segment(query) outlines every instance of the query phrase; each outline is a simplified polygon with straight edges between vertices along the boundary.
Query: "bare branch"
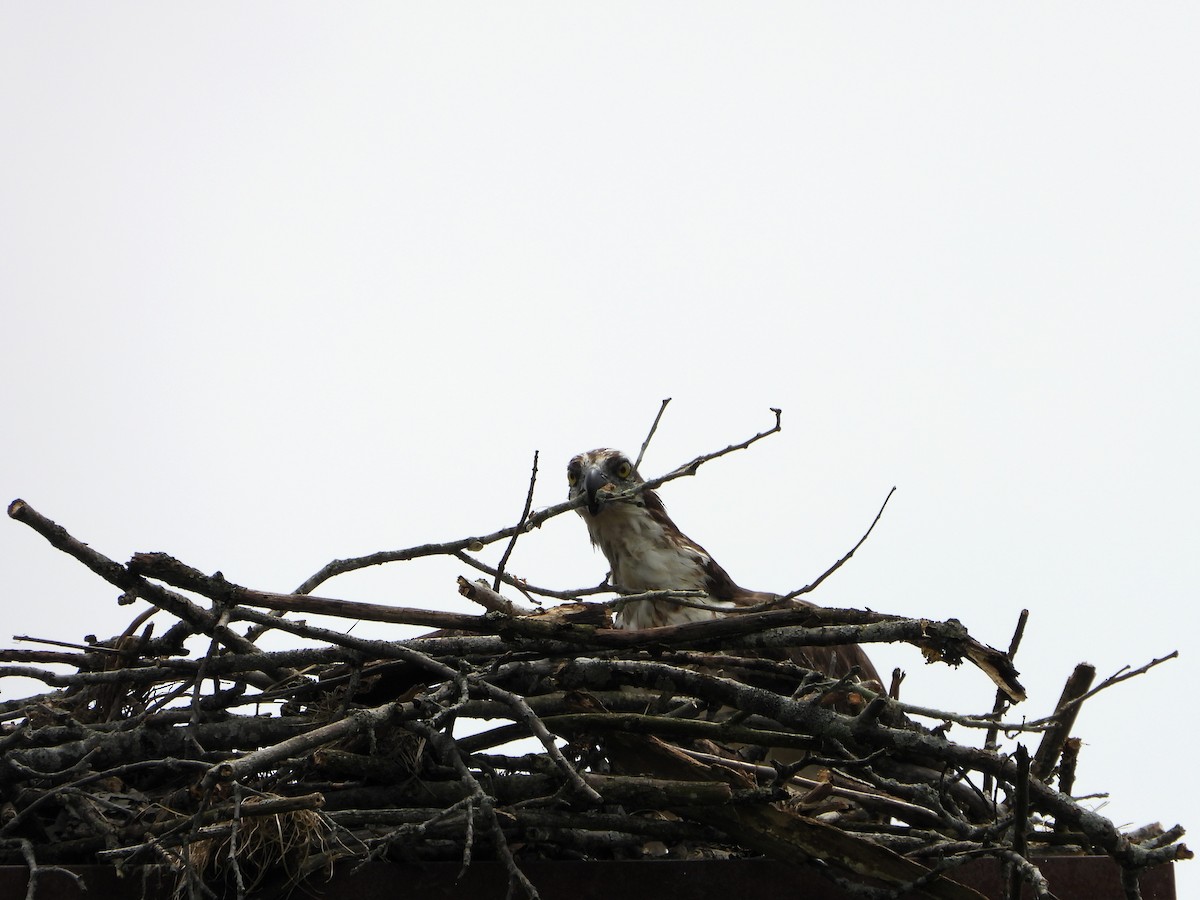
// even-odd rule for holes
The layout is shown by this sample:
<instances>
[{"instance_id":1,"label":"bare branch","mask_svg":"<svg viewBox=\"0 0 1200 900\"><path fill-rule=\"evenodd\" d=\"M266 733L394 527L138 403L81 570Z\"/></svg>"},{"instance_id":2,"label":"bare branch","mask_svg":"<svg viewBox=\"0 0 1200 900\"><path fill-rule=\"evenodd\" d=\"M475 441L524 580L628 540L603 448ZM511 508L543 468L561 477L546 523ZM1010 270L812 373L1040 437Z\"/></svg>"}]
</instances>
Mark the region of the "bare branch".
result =
<instances>
[{"instance_id":1,"label":"bare branch","mask_svg":"<svg viewBox=\"0 0 1200 900\"><path fill-rule=\"evenodd\" d=\"M492 591L499 591L505 567L519 537L525 530L525 526L531 510L538 469L538 452L535 450L532 466L528 491L520 518L515 531L512 535L498 564L493 584Z\"/></svg>"},{"instance_id":2,"label":"bare branch","mask_svg":"<svg viewBox=\"0 0 1200 900\"><path fill-rule=\"evenodd\" d=\"M614 593L615 589L606 582L596 586L568 590L552 589L532 585L507 573L499 573L502 582L525 592L556 599L573 600L580 597L603 593ZM456 551L452 555L464 563L478 570L494 577L498 575L498 569L490 566L462 551Z\"/></svg>"},{"instance_id":3,"label":"bare branch","mask_svg":"<svg viewBox=\"0 0 1200 900\"><path fill-rule=\"evenodd\" d=\"M848 561L867 539L880 519L890 498L897 491L894 485L885 498L877 514L868 529L851 549L814 581L808 585L795 590L783 596L777 603L783 603L799 597L816 589L819 585Z\"/></svg>"},{"instance_id":4,"label":"bare branch","mask_svg":"<svg viewBox=\"0 0 1200 900\"><path fill-rule=\"evenodd\" d=\"M1044 781L1048 781L1061 752L1063 745L1069 737L1080 708L1078 701L1087 691L1091 685L1096 673L1095 667L1082 662L1075 669L1064 687L1056 708L1053 726L1045 734L1035 754L1030 768L1033 774Z\"/></svg>"},{"instance_id":5,"label":"bare branch","mask_svg":"<svg viewBox=\"0 0 1200 900\"><path fill-rule=\"evenodd\" d=\"M610 500L633 496L645 490L655 489L668 482L684 476L694 476L702 464L740 450L746 449L755 443L781 430L781 409L771 408L771 412L775 415L775 423L773 427L757 434L742 442L730 445L718 451L699 456L664 475L646 481L627 491L611 495ZM568 509L584 505L584 498L580 498L568 504ZM540 525L542 521L535 521L534 525Z\"/></svg>"},{"instance_id":6,"label":"bare branch","mask_svg":"<svg viewBox=\"0 0 1200 900\"><path fill-rule=\"evenodd\" d=\"M663 414L667 406L672 400L668 397L663 400L644 441L643 441L634 465L634 469L639 469L643 459L646 450L656 431Z\"/></svg>"},{"instance_id":7,"label":"bare branch","mask_svg":"<svg viewBox=\"0 0 1200 900\"><path fill-rule=\"evenodd\" d=\"M71 536L65 529L43 516L19 498L13 501L7 509L10 517L27 525L40 534L54 547L72 556L107 581L131 595L137 596L177 616L202 633L218 639L230 649L244 653L258 652L258 648L251 642L220 624L216 616L199 608L182 596L166 590L145 580Z\"/></svg>"},{"instance_id":8,"label":"bare branch","mask_svg":"<svg viewBox=\"0 0 1200 900\"><path fill-rule=\"evenodd\" d=\"M1132 670L1126 665L1095 687L1076 697L1064 705L1062 709L1057 708L1054 714L1031 722L1032 725L1054 724L1058 721L1062 712L1075 708L1102 691L1132 678L1145 674L1151 669L1171 660L1178 658L1178 651L1173 651L1167 655L1152 660L1144 665Z\"/></svg>"},{"instance_id":9,"label":"bare branch","mask_svg":"<svg viewBox=\"0 0 1200 900\"><path fill-rule=\"evenodd\" d=\"M1029 609L1023 609L1020 614L1006 655L1011 663L1014 659L1022 639L1029 615ZM1009 697L1002 689L998 689L993 707L993 722L996 723L1008 708L1009 702ZM985 739L984 746L988 749L998 749L999 727L994 723L988 730ZM992 779L986 775L983 784L983 793L990 795L993 787Z\"/></svg>"},{"instance_id":10,"label":"bare branch","mask_svg":"<svg viewBox=\"0 0 1200 900\"><path fill-rule=\"evenodd\" d=\"M507 616L533 615L538 611L534 608L519 606L498 593L496 589L488 587L482 579L476 582L470 582L460 576L457 580L460 594L473 602L477 603L489 611L500 613Z\"/></svg>"}]
</instances>

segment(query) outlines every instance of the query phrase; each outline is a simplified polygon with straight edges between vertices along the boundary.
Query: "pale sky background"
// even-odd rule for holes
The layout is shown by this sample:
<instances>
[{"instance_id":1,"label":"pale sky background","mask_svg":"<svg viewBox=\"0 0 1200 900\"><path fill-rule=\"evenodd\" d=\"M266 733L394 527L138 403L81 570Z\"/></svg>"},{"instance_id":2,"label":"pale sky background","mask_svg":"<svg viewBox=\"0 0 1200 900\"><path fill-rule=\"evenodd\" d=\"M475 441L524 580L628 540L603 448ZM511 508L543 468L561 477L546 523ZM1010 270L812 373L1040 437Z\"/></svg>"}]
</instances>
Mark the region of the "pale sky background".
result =
<instances>
[{"instance_id":1,"label":"pale sky background","mask_svg":"<svg viewBox=\"0 0 1200 900\"><path fill-rule=\"evenodd\" d=\"M1092 661L1102 677L1178 649L1182 658L1091 700L1080 719L1080 790L1112 793L1102 811L1122 824L1200 825L1191 701L1197 684L1198 478L1199 15L1195 3L1029 4L204 4L5 5L0 12L0 229L2 500L20 497L112 558L158 549L252 587L289 591L329 559L491 531L518 517L535 449L542 453L536 505L563 500L567 458L601 444L636 451L663 397L674 397L642 470L649 476L771 426L770 406L784 409L784 432L663 489L673 517L745 586L783 591L809 582L855 542L893 484L899 488L871 541L813 597L820 603L963 621L977 638L1005 647L1021 607L1033 614L1017 660L1031 699L1013 714L1048 714L1075 662ZM7 518L0 530L4 633L72 640L121 631L136 611L115 605L116 591ZM467 611L453 584L463 565L433 559L357 573L326 584L323 595ZM607 568L573 515L521 539L510 568L535 583L566 588L598 583ZM990 709L994 689L978 670L925 666L916 649L877 648L879 669L906 668L905 699L967 712ZM1180 866L1180 897L1200 883L1195 864Z\"/></svg>"}]
</instances>

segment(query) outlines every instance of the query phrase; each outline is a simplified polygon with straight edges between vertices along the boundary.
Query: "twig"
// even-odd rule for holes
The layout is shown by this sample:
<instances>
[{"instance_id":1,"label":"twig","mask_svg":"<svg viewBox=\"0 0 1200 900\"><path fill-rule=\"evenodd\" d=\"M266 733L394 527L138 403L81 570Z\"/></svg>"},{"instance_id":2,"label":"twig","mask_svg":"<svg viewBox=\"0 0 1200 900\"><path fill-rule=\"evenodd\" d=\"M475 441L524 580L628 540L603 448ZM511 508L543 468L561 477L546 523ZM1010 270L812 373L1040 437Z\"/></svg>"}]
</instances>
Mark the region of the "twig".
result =
<instances>
[{"instance_id":1,"label":"twig","mask_svg":"<svg viewBox=\"0 0 1200 900\"><path fill-rule=\"evenodd\" d=\"M524 593L565 600L574 600L580 597L603 593L614 593L616 589L606 582L596 586L565 590L546 588L532 585L507 573L501 573L501 581L520 590ZM455 551L451 555L462 562L486 574L496 577L498 570L462 551Z\"/></svg>"},{"instance_id":2,"label":"twig","mask_svg":"<svg viewBox=\"0 0 1200 900\"><path fill-rule=\"evenodd\" d=\"M611 495L609 502L615 500L633 496L643 491L656 489L662 485L677 478L694 476L701 465L739 450L746 449L755 443L771 435L781 431L781 409L771 408L771 412L776 416L774 426L739 443L730 445L718 451L701 455L661 476L650 479L623 492ZM586 503L586 498L581 497L564 505L570 509L579 507ZM534 527L539 526L543 520L536 513L533 518Z\"/></svg>"},{"instance_id":3,"label":"twig","mask_svg":"<svg viewBox=\"0 0 1200 900\"><path fill-rule=\"evenodd\" d=\"M989 728L986 735L984 745L986 749L994 750L998 749L999 719L1009 707L1009 698L1003 690L997 689L993 710L993 716L994 722ZM1022 639L1029 615L1029 609L1023 609L1020 614L1006 654L1010 662L1014 659ZM985 776L983 783L983 794L991 796L993 787L993 779L989 776Z\"/></svg>"},{"instance_id":4,"label":"twig","mask_svg":"<svg viewBox=\"0 0 1200 900\"><path fill-rule=\"evenodd\" d=\"M635 470L639 469L647 448L656 431L663 414L667 406L672 400L668 397L663 400L646 437L642 444L634 465Z\"/></svg>"},{"instance_id":5,"label":"twig","mask_svg":"<svg viewBox=\"0 0 1200 900\"><path fill-rule=\"evenodd\" d=\"M539 893L517 865L499 822L492 798L486 793L466 764L458 746L446 733L429 729L422 723L413 723L413 730L424 737L458 773L460 779L469 792L468 796L476 798L481 811L490 825L497 850L509 873L510 883L521 886L529 900L539 900ZM469 852L464 858L464 865L470 862ZM468 823L473 819L468 815Z\"/></svg>"},{"instance_id":6,"label":"twig","mask_svg":"<svg viewBox=\"0 0 1200 900\"><path fill-rule=\"evenodd\" d=\"M86 884L81 876L66 869L56 866L46 866L38 863L32 842L24 838L11 838L0 841L0 846L8 845L16 847L20 852L29 871L26 891L25 900L35 900L38 893L37 888L42 874L54 873L72 879L80 892L86 891Z\"/></svg>"},{"instance_id":7,"label":"twig","mask_svg":"<svg viewBox=\"0 0 1200 900\"><path fill-rule=\"evenodd\" d=\"M202 812L191 815L182 815L155 822L148 828L148 833L159 836L167 835L184 829L204 827L224 821L228 818L239 819L273 816L301 810L318 810L324 805L324 796L317 792L296 796L264 798L252 803L242 803L242 795L247 788L240 782L235 782L230 786L234 797L233 803L210 807Z\"/></svg>"},{"instance_id":8,"label":"twig","mask_svg":"<svg viewBox=\"0 0 1200 900\"><path fill-rule=\"evenodd\" d=\"M364 620L464 630L488 630L486 626L480 629L480 617L421 609L317 597L305 594L283 594L253 590L203 573L163 553L137 553L131 559L129 565L133 571L231 605L259 606L278 611L312 613ZM282 623L271 623L272 628L283 628ZM249 644L254 651L261 652L255 645Z\"/></svg>"},{"instance_id":9,"label":"twig","mask_svg":"<svg viewBox=\"0 0 1200 900\"><path fill-rule=\"evenodd\" d=\"M206 675L206 669L218 651L218 643L215 637L210 640L208 649L205 655L200 661L194 680L192 704L192 725L199 724L201 717L200 707L202 683ZM221 608L217 625L222 628L228 627L230 617L229 608Z\"/></svg>"},{"instance_id":10,"label":"twig","mask_svg":"<svg viewBox=\"0 0 1200 900\"><path fill-rule=\"evenodd\" d=\"M470 582L460 575L457 580L459 593L468 599L482 606L488 611L500 613L506 616L534 615L538 611L535 608L520 606L498 593L497 589L488 587L487 583L481 579L475 582Z\"/></svg>"},{"instance_id":11,"label":"twig","mask_svg":"<svg viewBox=\"0 0 1200 900\"><path fill-rule=\"evenodd\" d=\"M535 450L527 495L519 521L499 561L493 585L493 591L499 591L504 570L518 538L525 530L524 526L530 514L538 470L539 452Z\"/></svg>"},{"instance_id":12,"label":"twig","mask_svg":"<svg viewBox=\"0 0 1200 900\"><path fill-rule=\"evenodd\" d=\"M867 539L880 519L889 500L896 490L894 485L886 497L871 525L854 546L841 558L831 566L813 582L782 596L774 603L783 603L815 590L818 586L851 558Z\"/></svg>"},{"instance_id":13,"label":"twig","mask_svg":"<svg viewBox=\"0 0 1200 900\"><path fill-rule=\"evenodd\" d=\"M47 790L6 821L0 832L0 837L12 834L38 807L52 799L57 793L82 787L109 777L123 775L143 769L153 767L163 771L169 771L174 768L185 769L200 767L207 768L204 764L196 761L168 759L158 759L150 761L141 761L115 767L105 771L92 773L66 784Z\"/></svg>"},{"instance_id":14,"label":"twig","mask_svg":"<svg viewBox=\"0 0 1200 900\"><path fill-rule=\"evenodd\" d=\"M204 789L210 789L218 783L240 780L290 758L301 756L329 742L357 734L378 726L414 717L416 713L413 705L390 702L374 708L355 710L346 717L247 754L230 758L209 768L202 782Z\"/></svg>"},{"instance_id":15,"label":"twig","mask_svg":"<svg viewBox=\"0 0 1200 900\"><path fill-rule=\"evenodd\" d=\"M557 746L554 738L540 722L522 697L509 691L504 690L482 679L471 679L470 683L488 697L510 706L540 742L575 791L592 802L598 802L598 796L582 779ZM452 680L460 674L451 667L400 643L371 642L324 629L298 625L281 619L276 627L290 631L301 631L310 636L343 646L407 660L430 672ZM248 616L248 611L242 611L241 616L261 620L264 616ZM510 623L537 621L536 619L513 619ZM554 628L556 623L541 623Z\"/></svg>"},{"instance_id":16,"label":"twig","mask_svg":"<svg viewBox=\"0 0 1200 900\"><path fill-rule=\"evenodd\" d=\"M1061 792L1069 796L1073 793L1079 754L1083 743L1080 738L1069 738L1064 742L1059 766L1058 781L1058 787ZM1066 830L1060 823L1055 823L1055 830L1060 833Z\"/></svg>"},{"instance_id":17,"label":"twig","mask_svg":"<svg viewBox=\"0 0 1200 900\"><path fill-rule=\"evenodd\" d=\"M87 652L94 652L109 653L118 655L122 652L118 649L96 644L81 644L22 635L14 635L12 639L18 642L23 642L43 644L49 646L55 646L63 648L81 650Z\"/></svg>"},{"instance_id":18,"label":"twig","mask_svg":"<svg viewBox=\"0 0 1200 900\"><path fill-rule=\"evenodd\" d=\"M10 517L27 525L45 538L51 545L76 559L104 579L127 593L134 594L186 621L200 632L220 639L223 644L233 650L245 653L257 652L258 648L251 642L226 628L220 628L216 617L200 608L185 598L149 582L75 538L63 528L39 513L22 500L18 499L9 504L8 513Z\"/></svg>"},{"instance_id":19,"label":"twig","mask_svg":"<svg viewBox=\"0 0 1200 900\"><path fill-rule=\"evenodd\" d=\"M244 900L246 889L242 872L238 860L238 850L239 826L242 815L242 788L240 783L235 781L232 786L234 805L230 822L229 846L227 852L228 865L233 869L238 900Z\"/></svg>"},{"instance_id":20,"label":"twig","mask_svg":"<svg viewBox=\"0 0 1200 900\"><path fill-rule=\"evenodd\" d=\"M1144 674L1154 667L1178 657L1178 651L1174 651L1162 657L1154 659L1136 669L1130 670L1127 665L1095 687L1071 701L1069 705L1077 706L1106 689L1127 680ZM1059 714L1058 709L1054 714L1040 721L1053 722Z\"/></svg>"}]
</instances>

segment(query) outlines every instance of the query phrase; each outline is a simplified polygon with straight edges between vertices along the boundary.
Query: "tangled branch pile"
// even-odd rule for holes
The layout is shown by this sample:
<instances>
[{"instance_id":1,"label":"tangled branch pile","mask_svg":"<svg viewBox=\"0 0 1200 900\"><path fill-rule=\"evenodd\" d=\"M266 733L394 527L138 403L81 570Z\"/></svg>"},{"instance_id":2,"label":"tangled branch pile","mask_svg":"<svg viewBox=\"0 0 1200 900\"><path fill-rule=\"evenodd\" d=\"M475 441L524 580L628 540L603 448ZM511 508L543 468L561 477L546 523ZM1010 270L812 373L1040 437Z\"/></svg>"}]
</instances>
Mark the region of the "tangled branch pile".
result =
<instances>
[{"instance_id":1,"label":"tangled branch pile","mask_svg":"<svg viewBox=\"0 0 1200 900\"><path fill-rule=\"evenodd\" d=\"M567 602L543 612L520 608L485 583L460 580L460 591L489 610L485 615L459 615L316 598L310 592L332 574L381 562L447 552L480 567L465 551L510 538L571 507L564 503L485 537L331 563L293 595L267 594L202 574L163 554L139 554L125 566L103 556L19 500L8 512L126 593L151 605L120 637L75 649L2 651L0 676L40 679L51 692L0 703L0 863L27 863L35 876L50 866L75 863L167 864L194 896L245 895L266 879L318 877L340 861L501 859L525 896L537 895L520 870L523 858L595 859L766 854L811 865L860 896L980 897L952 880L955 866L981 855L999 857L1041 897L1049 894L1032 857L1048 852L1108 853L1126 872L1131 897L1141 868L1188 856L1179 827L1127 833L1070 797L1078 742L1069 733L1091 677L1081 666L1053 716L1041 722L1001 722L1008 705L1024 697L1009 655L975 642L961 625L848 610L786 608L636 633L607 628L609 603ZM979 665L1000 688L995 712L975 717L915 708L846 678L836 682L782 660L782 648L882 641L915 643L931 660ZM440 628L417 639L374 642L286 617L285 610ZM993 748L998 730L1040 743L1033 755L957 744L942 734L948 723L985 730ZM302 648L266 653L254 641L267 629L284 630L307 642ZM174 620L159 636L144 624L151 611ZM192 658L184 644L199 635L209 650ZM532 738L532 750L504 751L517 738ZM495 587L517 581L495 570ZM676 471L692 473L705 456Z\"/></svg>"}]
</instances>

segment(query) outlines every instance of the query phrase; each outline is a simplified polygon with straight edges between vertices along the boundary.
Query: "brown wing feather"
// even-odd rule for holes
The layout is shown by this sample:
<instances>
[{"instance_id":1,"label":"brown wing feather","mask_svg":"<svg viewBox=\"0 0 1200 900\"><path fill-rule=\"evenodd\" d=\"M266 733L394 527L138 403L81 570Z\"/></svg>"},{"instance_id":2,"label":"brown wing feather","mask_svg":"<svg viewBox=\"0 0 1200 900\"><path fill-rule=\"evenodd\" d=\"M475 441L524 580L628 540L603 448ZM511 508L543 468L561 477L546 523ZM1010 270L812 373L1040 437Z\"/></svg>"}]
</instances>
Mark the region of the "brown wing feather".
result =
<instances>
[{"instance_id":1,"label":"brown wing feather","mask_svg":"<svg viewBox=\"0 0 1200 900\"><path fill-rule=\"evenodd\" d=\"M711 597L745 607L756 606L779 598L778 594L753 591L740 587L703 547L685 535L671 519L660 497L652 489L642 492L644 507L651 517L658 521L679 545L699 552L705 560L706 590ZM876 669L860 645L856 644L794 648L787 653L797 665L824 673L833 678L841 678L857 667L859 676L864 682L873 682L877 690L883 690L885 685ZM790 602L802 606L816 606L810 602L798 599Z\"/></svg>"},{"instance_id":2,"label":"brown wing feather","mask_svg":"<svg viewBox=\"0 0 1200 900\"><path fill-rule=\"evenodd\" d=\"M885 690L886 686L870 659L859 644L837 645L794 648L788 652L794 662L801 666L823 672L834 678L841 678L857 666L859 678L868 683L877 691Z\"/></svg>"},{"instance_id":3,"label":"brown wing feather","mask_svg":"<svg viewBox=\"0 0 1200 900\"><path fill-rule=\"evenodd\" d=\"M838 680L847 675L857 666L857 676L876 690L881 691L887 688L869 657L859 644L847 644L799 647L792 648L786 652L790 659L801 667L821 672ZM739 593L730 599L742 606L756 606L772 600L778 599L779 595L763 592L754 592L738 588ZM808 607L816 607L811 602L795 599L788 605Z\"/></svg>"}]
</instances>

